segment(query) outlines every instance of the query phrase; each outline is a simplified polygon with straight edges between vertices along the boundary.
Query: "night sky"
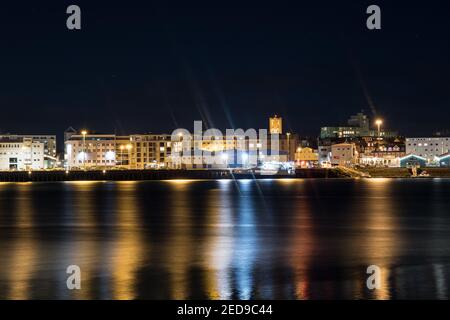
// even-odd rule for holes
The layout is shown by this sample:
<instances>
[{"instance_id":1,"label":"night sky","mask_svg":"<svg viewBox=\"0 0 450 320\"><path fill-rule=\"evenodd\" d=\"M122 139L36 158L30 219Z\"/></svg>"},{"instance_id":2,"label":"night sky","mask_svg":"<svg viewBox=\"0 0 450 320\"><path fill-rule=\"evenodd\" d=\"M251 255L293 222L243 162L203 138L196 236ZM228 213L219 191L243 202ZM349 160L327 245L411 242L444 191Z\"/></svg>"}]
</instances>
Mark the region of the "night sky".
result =
<instances>
[{"instance_id":1,"label":"night sky","mask_svg":"<svg viewBox=\"0 0 450 320\"><path fill-rule=\"evenodd\" d=\"M277 113L285 118L285 128L303 135L318 135L320 126L345 123L348 116L364 109L372 118L376 113L385 120L386 126L405 135L429 135L437 130L450 128L450 1L239 1L141 1L72 1L22 1L16 5L0 4L0 106L1 110L0 131L15 133L58 134L62 139L62 132L70 126L103 132L130 133L159 132L171 133L174 128L182 127L192 130L194 120L205 120L210 126L220 128L266 128L268 115ZM82 12L82 31L69 31L66 27L66 7L71 4L80 5ZM371 31L366 28L366 9L369 4L378 4L382 11L382 30Z\"/></svg>"}]
</instances>

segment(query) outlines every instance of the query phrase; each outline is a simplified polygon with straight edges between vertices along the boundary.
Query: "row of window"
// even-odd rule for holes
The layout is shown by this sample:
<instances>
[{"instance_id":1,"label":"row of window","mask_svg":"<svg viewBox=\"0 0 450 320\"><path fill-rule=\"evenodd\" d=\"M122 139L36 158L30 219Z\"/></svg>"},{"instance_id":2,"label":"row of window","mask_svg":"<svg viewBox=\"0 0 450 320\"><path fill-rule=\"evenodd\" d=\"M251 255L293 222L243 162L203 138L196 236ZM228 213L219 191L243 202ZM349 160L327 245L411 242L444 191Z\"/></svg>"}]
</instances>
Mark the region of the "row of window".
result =
<instances>
[{"instance_id":1,"label":"row of window","mask_svg":"<svg viewBox=\"0 0 450 320\"><path fill-rule=\"evenodd\" d=\"M16 149L21 148L24 146L20 144L0 144L0 148L14 148ZM34 148L38 148L41 146L39 145L33 145ZM26 148L28 148L27 146Z\"/></svg>"},{"instance_id":2,"label":"row of window","mask_svg":"<svg viewBox=\"0 0 450 320\"><path fill-rule=\"evenodd\" d=\"M437 137L433 138L408 138L405 140L410 141L425 141L440 140L444 140L449 141L449 138L440 138Z\"/></svg>"},{"instance_id":3,"label":"row of window","mask_svg":"<svg viewBox=\"0 0 450 320\"><path fill-rule=\"evenodd\" d=\"M0 155L14 155L18 156L22 154L21 153L15 152L0 152ZM39 155L42 153L38 152L33 152L34 155Z\"/></svg>"},{"instance_id":4,"label":"row of window","mask_svg":"<svg viewBox=\"0 0 450 320\"><path fill-rule=\"evenodd\" d=\"M12 164L20 162L22 162L22 159L14 158L9 158L9 163ZM29 159L25 159L24 162L32 162L30 161L37 162L41 160L39 159L32 159L34 160Z\"/></svg>"},{"instance_id":5,"label":"row of window","mask_svg":"<svg viewBox=\"0 0 450 320\"><path fill-rule=\"evenodd\" d=\"M348 150L349 151L352 149L349 147L347 148L337 148L338 152L339 151L343 150L342 151Z\"/></svg>"},{"instance_id":6,"label":"row of window","mask_svg":"<svg viewBox=\"0 0 450 320\"><path fill-rule=\"evenodd\" d=\"M84 164L85 163L91 163L95 164L102 163L113 163L116 161L112 160L85 160ZM80 164L83 164L83 161L82 160L78 160L79 165Z\"/></svg>"},{"instance_id":7,"label":"row of window","mask_svg":"<svg viewBox=\"0 0 450 320\"><path fill-rule=\"evenodd\" d=\"M411 143L406 144L409 146L420 146L418 147L426 146L424 147L428 146L432 146L435 144L431 143L422 143L424 144L420 143L416 144L416 143L411 144ZM436 143L435 145L438 146L443 146L443 144ZM444 145L447 147L449 147L449 145L447 144Z\"/></svg>"}]
</instances>

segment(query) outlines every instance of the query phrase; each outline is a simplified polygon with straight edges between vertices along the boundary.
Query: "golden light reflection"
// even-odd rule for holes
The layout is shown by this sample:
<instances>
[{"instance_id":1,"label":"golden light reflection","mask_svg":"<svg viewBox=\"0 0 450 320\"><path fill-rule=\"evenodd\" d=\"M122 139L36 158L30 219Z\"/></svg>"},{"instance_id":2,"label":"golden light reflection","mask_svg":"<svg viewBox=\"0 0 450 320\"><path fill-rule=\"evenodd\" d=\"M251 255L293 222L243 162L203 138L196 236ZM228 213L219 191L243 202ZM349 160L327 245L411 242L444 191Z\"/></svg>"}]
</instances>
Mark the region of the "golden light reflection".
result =
<instances>
[{"instance_id":1,"label":"golden light reflection","mask_svg":"<svg viewBox=\"0 0 450 320\"><path fill-rule=\"evenodd\" d=\"M390 274L390 268L393 262L392 260L397 254L399 249L402 244L402 240L396 231L398 223L396 218L395 205L392 201L391 192L392 183L394 183L392 179L368 179L366 184L368 201L367 208L364 213L366 218L362 220L365 225L366 235L362 238L366 240L362 245L362 250L367 250L366 254L369 258L370 264L376 265L381 268L381 288L373 291L374 298L383 300L390 299L390 286L389 282ZM361 281L364 285L366 281Z\"/></svg>"},{"instance_id":2,"label":"golden light reflection","mask_svg":"<svg viewBox=\"0 0 450 320\"><path fill-rule=\"evenodd\" d=\"M31 282L33 275L36 271L38 258L38 248L35 241L32 228L33 224L34 207L32 201L31 184L16 184L17 193L15 198L16 202L16 208L15 212L17 215L16 224L18 233L14 233L15 237L11 248L6 251L12 253L8 259L9 263L5 270L7 279L9 279L10 287L8 298L14 300L31 299Z\"/></svg>"},{"instance_id":3,"label":"golden light reflection","mask_svg":"<svg viewBox=\"0 0 450 320\"><path fill-rule=\"evenodd\" d=\"M17 214L16 223L17 227L22 228L29 228L33 226L33 217L34 211L32 202L31 183L26 183L22 184L17 184L16 189L17 187L17 194L15 198L17 208L16 213Z\"/></svg>"},{"instance_id":4,"label":"golden light reflection","mask_svg":"<svg viewBox=\"0 0 450 320\"><path fill-rule=\"evenodd\" d=\"M293 178L283 178L281 179L276 179L277 182L281 184L291 185L300 183L304 181L305 180Z\"/></svg>"},{"instance_id":5,"label":"golden light reflection","mask_svg":"<svg viewBox=\"0 0 450 320\"><path fill-rule=\"evenodd\" d=\"M208 180L198 179L175 179L171 180L161 180L163 181L170 184L175 185L184 185L200 181L206 181Z\"/></svg>"},{"instance_id":6,"label":"golden light reflection","mask_svg":"<svg viewBox=\"0 0 450 320\"><path fill-rule=\"evenodd\" d=\"M206 244L201 249L204 254L202 259L203 267L206 271L206 288L209 299L231 299L230 268L232 258L234 241L232 234L232 208L230 205L231 201L228 189L229 185L224 185L219 192L212 192L215 190L209 190L206 200L208 210L207 221L209 232L207 237L204 242Z\"/></svg>"},{"instance_id":7,"label":"golden light reflection","mask_svg":"<svg viewBox=\"0 0 450 320\"><path fill-rule=\"evenodd\" d=\"M8 265L3 272L5 273L10 285L8 299L15 300L31 299L31 281L37 268L38 254L38 250L35 239L30 234L26 233L27 234L19 234L13 243L12 247L7 251L13 253L7 261L9 261Z\"/></svg>"},{"instance_id":8,"label":"golden light reflection","mask_svg":"<svg viewBox=\"0 0 450 320\"><path fill-rule=\"evenodd\" d=\"M67 181L63 182L64 184L71 185L86 186L91 185L95 185L105 183L102 181L86 181L82 180L80 181Z\"/></svg>"},{"instance_id":9,"label":"golden light reflection","mask_svg":"<svg viewBox=\"0 0 450 320\"><path fill-rule=\"evenodd\" d=\"M98 244L95 240L90 238L90 234L94 232L92 229L96 227L96 222L95 217L97 213L95 205L96 197L94 191L97 184L102 182L77 181L68 183L70 190L66 190L73 195L73 201L70 205L72 209L73 219L75 226L74 238L71 242L74 247L69 249L71 253L67 261L68 265L77 265L81 268L82 276L82 289L72 291L74 299L94 299L92 278L98 265L96 264L99 252Z\"/></svg>"},{"instance_id":10,"label":"golden light reflection","mask_svg":"<svg viewBox=\"0 0 450 320\"><path fill-rule=\"evenodd\" d=\"M310 283L308 276L308 273L311 267L311 258L314 253L314 251L316 244L316 240L313 231L314 226L313 215L310 208L309 199L302 199L297 206L297 210L295 214L297 223L297 227L294 228L292 240L289 251L293 253L291 257L291 264L294 269L295 287L296 299L309 299Z\"/></svg>"},{"instance_id":11,"label":"golden light reflection","mask_svg":"<svg viewBox=\"0 0 450 320\"><path fill-rule=\"evenodd\" d=\"M183 181L184 183L178 180L170 180L176 194L174 197L177 200L171 205L172 210L168 213L170 218L169 223L170 225L169 242L163 246L171 248L165 251L166 256L163 261L166 261L169 271L172 293L171 299L181 300L189 298L189 269L190 263L194 257L192 257L193 252L196 252L194 240L191 234L192 226L191 213L188 209L192 207L190 204L191 199L186 185L191 181Z\"/></svg>"},{"instance_id":12,"label":"golden light reflection","mask_svg":"<svg viewBox=\"0 0 450 320\"><path fill-rule=\"evenodd\" d=\"M137 272L139 267L148 254L148 250L143 249L145 241L142 236L140 226L139 209L135 195L137 186L137 182L118 182L116 192L118 193L116 197L118 200L116 204L117 210L117 219L116 224L118 228L117 240L115 240L111 262L113 271L113 299L126 300L135 299L137 296Z\"/></svg>"}]
</instances>

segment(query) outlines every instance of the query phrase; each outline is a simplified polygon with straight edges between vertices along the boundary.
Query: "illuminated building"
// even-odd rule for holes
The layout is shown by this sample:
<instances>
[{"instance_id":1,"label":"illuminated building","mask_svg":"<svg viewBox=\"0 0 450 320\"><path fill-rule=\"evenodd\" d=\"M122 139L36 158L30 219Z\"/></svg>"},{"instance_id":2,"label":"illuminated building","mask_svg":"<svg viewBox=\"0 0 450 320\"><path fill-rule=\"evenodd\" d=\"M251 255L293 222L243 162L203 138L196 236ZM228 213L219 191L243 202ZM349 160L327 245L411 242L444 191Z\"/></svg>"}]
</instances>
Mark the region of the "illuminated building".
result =
<instances>
[{"instance_id":1,"label":"illuminated building","mask_svg":"<svg viewBox=\"0 0 450 320\"><path fill-rule=\"evenodd\" d=\"M400 159L406 155L405 148L405 139L402 137L390 138L368 137L363 137L358 140L356 147L359 154L359 165L365 166L400 167Z\"/></svg>"},{"instance_id":2,"label":"illuminated building","mask_svg":"<svg viewBox=\"0 0 450 320\"><path fill-rule=\"evenodd\" d=\"M176 169L215 169L238 168L254 168L261 165L266 162L290 162L295 160L295 155L299 142L298 135L289 132L282 134L282 118L275 116L269 119L269 135L266 129L261 129L258 134L256 130L250 129L246 132L242 131L242 135L232 134L223 136L219 131L218 136L211 136L207 134L207 131L193 135L188 132L184 136L181 132L177 141L172 141L173 153L171 154L169 167Z\"/></svg>"},{"instance_id":3,"label":"illuminated building","mask_svg":"<svg viewBox=\"0 0 450 320\"><path fill-rule=\"evenodd\" d=\"M137 134L130 136L130 141L132 145L132 149L130 161L130 168L135 169L152 169L169 168L171 161L170 157L172 148L171 135L163 134Z\"/></svg>"},{"instance_id":4,"label":"illuminated building","mask_svg":"<svg viewBox=\"0 0 450 320\"><path fill-rule=\"evenodd\" d=\"M8 140L9 139L18 140L23 139L26 141L30 141L42 143L44 146L44 169L52 168L56 166L57 157L56 144L56 135L33 135L11 134L0 134L0 140L4 139Z\"/></svg>"},{"instance_id":5,"label":"illuminated building","mask_svg":"<svg viewBox=\"0 0 450 320\"><path fill-rule=\"evenodd\" d=\"M326 144L322 145L319 145L318 148L319 164L322 166L329 166L331 163L331 150L332 152L331 144Z\"/></svg>"},{"instance_id":6,"label":"illuminated building","mask_svg":"<svg viewBox=\"0 0 450 320\"><path fill-rule=\"evenodd\" d=\"M406 154L412 154L417 155L421 157L426 158L429 163L436 161L440 157L445 154L450 152L450 137L419 137L417 138L406 138Z\"/></svg>"},{"instance_id":7,"label":"illuminated building","mask_svg":"<svg viewBox=\"0 0 450 320\"><path fill-rule=\"evenodd\" d=\"M402 158L400 158L400 167L406 168L419 167L425 167L427 164L427 159L423 157L417 155L411 154L408 155Z\"/></svg>"},{"instance_id":8,"label":"illuminated building","mask_svg":"<svg viewBox=\"0 0 450 320\"><path fill-rule=\"evenodd\" d=\"M44 161L45 155L45 146L43 142L35 141L31 138L23 137L4 137L0 138L0 170L40 170L45 169Z\"/></svg>"},{"instance_id":9,"label":"illuminated building","mask_svg":"<svg viewBox=\"0 0 450 320\"><path fill-rule=\"evenodd\" d=\"M129 144L129 138L123 137L124 138L117 137L113 134L72 134L65 142L65 155L66 167L69 169L87 169L115 167L117 165L128 165L128 155L125 154L130 150L119 147Z\"/></svg>"},{"instance_id":10,"label":"illuminated building","mask_svg":"<svg viewBox=\"0 0 450 320\"><path fill-rule=\"evenodd\" d=\"M269 118L269 130L270 134L282 134L282 118L277 116L278 115L274 115L274 116Z\"/></svg>"},{"instance_id":11,"label":"illuminated building","mask_svg":"<svg viewBox=\"0 0 450 320\"><path fill-rule=\"evenodd\" d=\"M65 153L66 167L69 169L103 169L107 168L140 169L158 169L168 167L170 160L171 146L170 135L138 134L121 136L113 134L91 134L82 132L79 134L70 134L65 142Z\"/></svg>"},{"instance_id":12,"label":"illuminated building","mask_svg":"<svg viewBox=\"0 0 450 320\"><path fill-rule=\"evenodd\" d=\"M398 135L397 132L382 130L381 131L370 129L369 124L370 122L368 116L361 112L357 114L350 117L347 122L347 125L341 126L329 126L321 127L320 139L337 138L343 138L368 137L378 137L376 136L385 137L394 137Z\"/></svg>"},{"instance_id":13,"label":"illuminated building","mask_svg":"<svg viewBox=\"0 0 450 320\"><path fill-rule=\"evenodd\" d=\"M297 167L306 168L314 167L318 165L319 159L319 154L313 150L314 149L308 147L302 148L298 147L296 151L295 156L295 162Z\"/></svg>"},{"instance_id":14,"label":"illuminated building","mask_svg":"<svg viewBox=\"0 0 450 320\"><path fill-rule=\"evenodd\" d=\"M331 164L334 165L344 166L349 167L353 166L356 162L358 154L355 144L351 143L342 143L338 144L331 145Z\"/></svg>"},{"instance_id":15,"label":"illuminated building","mask_svg":"<svg viewBox=\"0 0 450 320\"><path fill-rule=\"evenodd\" d=\"M442 167L448 167L446 168L450 167L450 153L446 153L448 154L443 155L440 157L439 158L439 166Z\"/></svg>"}]
</instances>

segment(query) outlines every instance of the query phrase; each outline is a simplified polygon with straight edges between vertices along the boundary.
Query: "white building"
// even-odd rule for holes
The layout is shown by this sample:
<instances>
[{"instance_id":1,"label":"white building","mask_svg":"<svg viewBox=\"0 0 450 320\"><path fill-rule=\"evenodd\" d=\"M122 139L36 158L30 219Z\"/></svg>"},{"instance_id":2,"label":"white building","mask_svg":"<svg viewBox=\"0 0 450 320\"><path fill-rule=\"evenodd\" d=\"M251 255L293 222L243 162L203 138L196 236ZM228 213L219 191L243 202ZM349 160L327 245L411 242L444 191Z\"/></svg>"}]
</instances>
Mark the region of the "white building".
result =
<instances>
[{"instance_id":1,"label":"white building","mask_svg":"<svg viewBox=\"0 0 450 320\"><path fill-rule=\"evenodd\" d=\"M344 166L348 167L352 166L356 163L357 157L357 153L355 144L351 143L341 143L339 144L333 144L331 147L331 164L334 165Z\"/></svg>"},{"instance_id":2,"label":"white building","mask_svg":"<svg viewBox=\"0 0 450 320\"><path fill-rule=\"evenodd\" d=\"M406 138L405 144L406 146L406 154L413 154L422 157L426 158L428 162L434 161L439 157L445 154L450 152L450 137L422 137L420 138Z\"/></svg>"},{"instance_id":3,"label":"white building","mask_svg":"<svg viewBox=\"0 0 450 320\"><path fill-rule=\"evenodd\" d=\"M65 141L65 155L66 167L69 169L91 169L95 168L99 169L103 168L114 167L117 165L128 165L129 153L131 151L129 137L118 137L113 134L88 134L84 135L78 134L72 134L69 139Z\"/></svg>"},{"instance_id":4,"label":"white building","mask_svg":"<svg viewBox=\"0 0 450 320\"><path fill-rule=\"evenodd\" d=\"M329 166L331 163L331 152L332 150L331 145L319 145L318 150L319 162L320 166Z\"/></svg>"},{"instance_id":5,"label":"white building","mask_svg":"<svg viewBox=\"0 0 450 320\"><path fill-rule=\"evenodd\" d=\"M171 144L170 135L139 134L123 136L118 136L114 134L79 134L72 134L66 137L65 146L65 158L66 168L75 170L80 169L96 169L100 170L105 169L119 168L128 169L156 169L167 168L170 163Z\"/></svg>"},{"instance_id":6,"label":"white building","mask_svg":"<svg viewBox=\"0 0 450 320\"><path fill-rule=\"evenodd\" d=\"M44 169L45 146L43 142L33 141L33 138L15 137L4 137L0 139L0 170L40 170Z\"/></svg>"},{"instance_id":7,"label":"white building","mask_svg":"<svg viewBox=\"0 0 450 320\"><path fill-rule=\"evenodd\" d=\"M55 168L57 160L56 139L56 135L33 135L11 134L0 134L0 140L9 139L18 140L22 139L31 140L34 142L40 142L44 144L44 169Z\"/></svg>"}]
</instances>

